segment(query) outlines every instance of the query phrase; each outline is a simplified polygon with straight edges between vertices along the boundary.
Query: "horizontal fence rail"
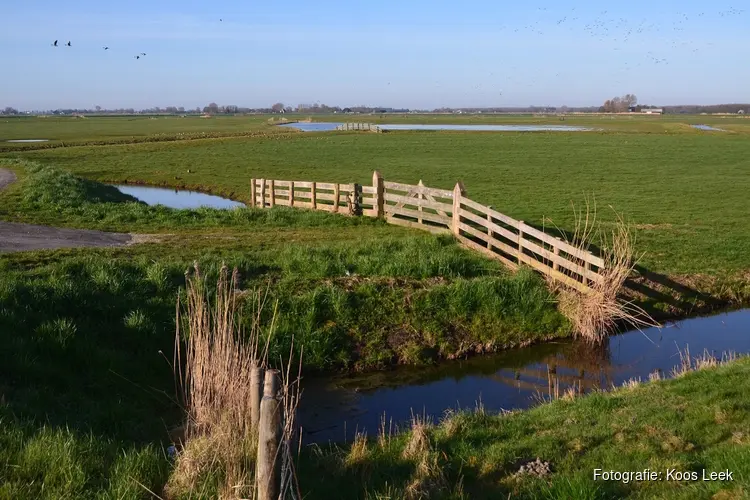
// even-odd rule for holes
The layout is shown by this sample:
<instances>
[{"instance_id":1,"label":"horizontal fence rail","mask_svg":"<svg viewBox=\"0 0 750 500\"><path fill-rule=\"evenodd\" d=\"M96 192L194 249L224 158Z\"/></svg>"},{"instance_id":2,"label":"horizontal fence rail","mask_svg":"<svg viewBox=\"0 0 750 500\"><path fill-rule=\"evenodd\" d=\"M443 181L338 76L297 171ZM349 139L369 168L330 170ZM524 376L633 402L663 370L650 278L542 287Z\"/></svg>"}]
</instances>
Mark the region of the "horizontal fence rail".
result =
<instances>
[{"instance_id":1,"label":"horizontal fence rail","mask_svg":"<svg viewBox=\"0 0 750 500\"><path fill-rule=\"evenodd\" d=\"M464 187L459 183L451 190L426 187L421 180L415 185L384 181L379 172L374 172L372 185L257 179L251 179L251 205L258 207L273 207L278 205L327 211L348 215L384 218L388 223L440 233L452 233L461 244L502 262L512 268L525 264L553 279L581 291L589 291L592 285L601 282L605 263L602 258L550 235L524 222L510 217L466 197Z\"/></svg>"}]
</instances>

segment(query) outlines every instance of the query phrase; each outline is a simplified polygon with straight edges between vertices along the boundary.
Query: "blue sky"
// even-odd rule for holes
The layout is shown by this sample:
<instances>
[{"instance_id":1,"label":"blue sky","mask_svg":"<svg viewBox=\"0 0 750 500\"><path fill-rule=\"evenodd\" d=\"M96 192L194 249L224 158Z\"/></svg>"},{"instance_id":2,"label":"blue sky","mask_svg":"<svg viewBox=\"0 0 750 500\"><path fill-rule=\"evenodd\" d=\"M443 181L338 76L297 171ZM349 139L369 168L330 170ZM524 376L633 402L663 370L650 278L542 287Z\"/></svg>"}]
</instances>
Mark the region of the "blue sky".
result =
<instances>
[{"instance_id":1,"label":"blue sky","mask_svg":"<svg viewBox=\"0 0 750 500\"><path fill-rule=\"evenodd\" d=\"M750 68L747 51L750 46L750 7L741 0L706 2L664 0L611 2L530 0L526 2L413 0L341 1L285 0L281 2L164 0L116 2L85 0L25 0L0 4L0 69L0 105L32 110L65 107L102 107L204 106L211 102L259 108L280 101L288 105L317 102L333 105L378 105L417 108L479 106L598 105L611 96L634 93L646 104L750 102ZM72 47L51 47L53 40L72 41ZM142 51L148 55L138 61L133 57Z\"/></svg>"}]
</instances>

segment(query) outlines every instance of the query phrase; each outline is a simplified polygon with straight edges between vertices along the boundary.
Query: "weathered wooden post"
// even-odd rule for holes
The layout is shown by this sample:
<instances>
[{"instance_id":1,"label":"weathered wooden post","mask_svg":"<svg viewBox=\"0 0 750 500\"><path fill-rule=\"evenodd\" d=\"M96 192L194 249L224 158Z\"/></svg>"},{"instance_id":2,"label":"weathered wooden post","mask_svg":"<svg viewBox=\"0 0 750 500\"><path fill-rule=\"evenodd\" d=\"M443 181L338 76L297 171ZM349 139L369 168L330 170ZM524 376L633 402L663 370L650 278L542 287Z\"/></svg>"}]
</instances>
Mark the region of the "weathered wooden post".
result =
<instances>
[{"instance_id":1,"label":"weathered wooden post","mask_svg":"<svg viewBox=\"0 0 750 500\"><path fill-rule=\"evenodd\" d=\"M520 265L522 261L523 249L522 241L523 239L523 233L524 221L519 221L518 230L519 230L517 246L518 246L518 252L517 256L518 262Z\"/></svg>"},{"instance_id":2,"label":"weathered wooden post","mask_svg":"<svg viewBox=\"0 0 750 500\"><path fill-rule=\"evenodd\" d=\"M256 206L256 179L252 178L254 179L251 179L251 206L254 207Z\"/></svg>"},{"instance_id":3,"label":"weathered wooden post","mask_svg":"<svg viewBox=\"0 0 750 500\"><path fill-rule=\"evenodd\" d=\"M487 248L491 250L492 246L491 241L493 237L493 232L490 227L492 223L492 217L490 211L492 210L492 206L488 206L487 220L488 224L487 228L488 234Z\"/></svg>"},{"instance_id":4,"label":"weathered wooden post","mask_svg":"<svg viewBox=\"0 0 750 500\"><path fill-rule=\"evenodd\" d=\"M362 204L363 198L362 185L356 183L352 185L354 189L353 192L353 204L352 208L355 216L362 216Z\"/></svg>"},{"instance_id":5,"label":"weathered wooden post","mask_svg":"<svg viewBox=\"0 0 750 500\"><path fill-rule=\"evenodd\" d=\"M418 223L421 224L423 223L423 219L422 214L423 210L423 206L422 202L423 198L423 191L424 185L421 179L420 179L418 183L418 210L419 214L418 219Z\"/></svg>"},{"instance_id":6,"label":"weathered wooden post","mask_svg":"<svg viewBox=\"0 0 750 500\"><path fill-rule=\"evenodd\" d=\"M270 193L270 204L269 202L270 207L274 207L275 205L275 179L274 181L273 179L269 181L270 187L269 185Z\"/></svg>"},{"instance_id":7,"label":"weathered wooden post","mask_svg":"<svg viewBox=\"0 0 750 500\"><path fill-rule=\"evenodd\" d=\"M251 408L250 414L251 420L251 428L253 433L257 436L258 432L260 417L260 408L263 391L263 387L264 369L259 366L252 366L251 371L250 404Z\"/></svg>"},{"instance_id":8,"label":"weathered wooden post","mask_svg":"<svg viewBox=\"0 0 750 500\"><path fill-rule=\"evenodd\" d=\"M384 207L384 181L382 176L379 171L374 171L373 176L373 186L374 190L375 202L373 208L373 215L377 218L381 218L385 216Z\"/></svg>"},{"instance_id":9,"label":"weathered wooden post","mask_svg":"<svg viewBox=\"0 0 750 500\"><path fill-rule=\"evenodd\" d=\"M553 252L556 257L559 257L560 251L559 245L555 245L553 249ZM557 260L556 258L553 262L552 268L555 272L559 270L559 265ZM560 237L558 237L554 238L558 241L562 241Z\"/></svg>"},{"instance_id":10,"label":"weathered wooden post","mask_svg":"<svg viewBox=\"0 0 750 500\"><path fill-rule=\"evenodd\" d=\"M453 202L452 225L452 231L454 235L459 236L460 234L460 216L461 198L465 192L465 191L461 182L457 182L453 190Z\"/></svg>"},{"instance_id":11,"label":"weathered wooden post","mask_svg":"<svg viewBox=\"0 0 750 500\"><path fill-rule=\"evenodd\" d=\"M312 209L317 209L316 188L316 182L312 182L311 185L311 197Z\"/></svg>"},{"instance_id":12,"label":"weathered wooden post","mask_svg":"<svg viewBox=\"0 0 750 500\"><path fill-rule=\"evenodd\" d=\"M294 206L294 181L290 181L289 184L289 206L292 207Z\"/></svg>"},{"instance_id":13,"label":"weathered wooden post","mask_svg":"<svg viewBox=\"0 0 750 500\"><path fill-rule=\"evenodd\" d=\"M339 212L340 192L340 186L338 183L334 183L334 204L333 211L337 213Z\"/></svg>"},{"instance_id":14,"label":"weathered wooden post","mask_svg":"<svg viewBox=\"0 0 750 500\"><path fill-rule=\"evenodd\" d=\"M591 264L587 261L585 261L583 277L582 281L584 285L588 286L589 281L588 277L588 273L589 273L591 268Z\"/></svg>"},{"instance_id":15,"label":"weathered wooden post","mask_svg":"<svg viewBox=\"0 0 750 500\"><path fill-rule=\"evenodd\" d=\"M282 417L282 409L279 394L281 385L280 374L278 370L268 370L265 374L265 378L263 398L261 402L256 474L257 500L278 500L280 488L280 462L279 448L282 431L281 427Z\"/></svg>"},{"instance_id":16,"label":"weathered wooden post","mask_svg":"<svg viewBox=\"0 0 750 500\"><path fill-rule=\"evenodd\" d=\"M259 179L260 189L259 198L260 196L260 206L261 208L265 208L265 186L266 182L265 179Z\"/></svg>"}]
</instances>

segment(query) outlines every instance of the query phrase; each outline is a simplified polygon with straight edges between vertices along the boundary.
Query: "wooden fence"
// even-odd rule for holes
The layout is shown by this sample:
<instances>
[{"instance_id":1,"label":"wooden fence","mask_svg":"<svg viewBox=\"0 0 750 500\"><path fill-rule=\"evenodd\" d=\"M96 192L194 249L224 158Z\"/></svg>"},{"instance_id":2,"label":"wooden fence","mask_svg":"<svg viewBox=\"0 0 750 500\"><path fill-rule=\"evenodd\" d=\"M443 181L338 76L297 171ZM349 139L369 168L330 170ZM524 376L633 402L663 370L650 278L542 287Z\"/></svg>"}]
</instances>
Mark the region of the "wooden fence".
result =
<instances>
[{"instance_id":1,"label":"wooden fence","mask_svg":"<svg viewBox=\"0 0 750 500\"><path fill-rule=\"evenodd\" d=\"M360 131L382 132L380 126L370 123L360 123L346 122L336 127L336 130L349 131L353 130Z\"/></svg>"},{"instance_id":2,"label":"wooden fence","mask_svg":"<svg viewBox=\"0 0 750 500\"><path fill-rule=\"evenodd\" d=\"M584 292L590 290L591 284L602 280L603 259L529 225L467 198L464 188L460 182L451 190L426 187L421 180L415 185L384 181L379 172L374 172L371 185L252 179L251 204L258 207L272 207L279 205L328 211L345 214L383 218L390 223L440 233L452 233L463 245L503 262L512 268L525 264L558 281Z\"/></svg>"}]
</instances>

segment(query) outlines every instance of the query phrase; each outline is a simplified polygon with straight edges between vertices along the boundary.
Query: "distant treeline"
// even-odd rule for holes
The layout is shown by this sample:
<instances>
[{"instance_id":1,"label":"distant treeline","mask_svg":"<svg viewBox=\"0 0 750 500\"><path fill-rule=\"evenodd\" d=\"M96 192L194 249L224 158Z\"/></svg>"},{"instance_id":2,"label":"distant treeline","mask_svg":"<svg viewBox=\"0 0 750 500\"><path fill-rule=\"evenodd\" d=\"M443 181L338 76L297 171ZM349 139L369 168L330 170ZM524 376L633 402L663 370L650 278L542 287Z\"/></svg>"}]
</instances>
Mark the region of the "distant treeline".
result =
<instances>
[{"instance_id":1,"label":"distant treeline","mask_svg":"<svg viewBox=\"0 0 750 500\"><path fill-rule=\"evenodd\" d=\"M729 104L707 105L703 106L699 105L664 106L663 110L667 113L686 113L690 114L709 113L750 113L750 104Z\"/></svg>"},{"instance_id":2,"label":"distant treeline","mask_svg":"<svg viewBox=\"0 0 750 500\"><path fill-rule=\"evenodd\" d=\"M73 108L49 110L20 111L12 107L0 108L0 115L10 116L15 115L149 115L199 115L203 114L220 115L253 114L279 114L286 113L309 114L358 113L362 114L409 113L503 113L507 114L546 113L588 113L607 112L603 106L576 107L540 107L536 106L520 107L454 108L419 109L361 106L343 107L322 104L304 105L293 107L277 103L267 108L251 108L232 105L219 106L214 102L207 106L188 109L181 107L168 106L164 108L156 107L138 110L130 108L104 109L98 106L94 109L83 109ZM664 113L672 114L687 113L691 114L708 113L750 113L750 104L733 104L662 106ZM637 110L657 107L639 105Z\"/></svg>"}]
</instances>

